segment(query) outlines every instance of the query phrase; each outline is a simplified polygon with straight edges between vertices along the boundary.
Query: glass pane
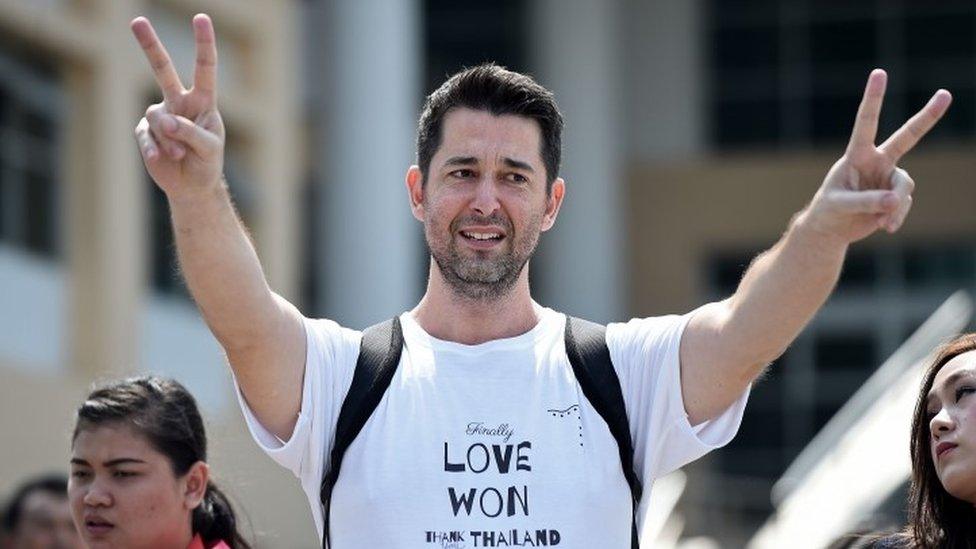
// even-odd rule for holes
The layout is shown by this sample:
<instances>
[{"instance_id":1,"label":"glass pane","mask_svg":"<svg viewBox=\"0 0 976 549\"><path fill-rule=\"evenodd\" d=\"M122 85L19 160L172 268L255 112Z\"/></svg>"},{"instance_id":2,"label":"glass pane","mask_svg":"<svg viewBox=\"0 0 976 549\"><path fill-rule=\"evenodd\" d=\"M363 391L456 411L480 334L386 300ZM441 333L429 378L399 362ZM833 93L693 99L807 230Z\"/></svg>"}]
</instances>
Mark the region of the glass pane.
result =
<instances>
[{"instance_id":1,"label":"glass pane","mask_svg":"<svg viewBox=\"0 0 976 549\"><path fill-rule=\"evenodd\" d=\"M971 245L934 245L923 248L912 248L905 251L905 272L906 282L909 288L918 289L935 287L940 288L971 287L976 279L976 251Z\"/></svg>"},{"instance_id":2,"label":"glass pane","mask_svg":"<svg viewBox=\"0 0 976 549\"><path fill-rule=\"evenodd\" d=\"M872 65L878 57L877 48L877 22L873 19L816 22L810 25L810 49L811 61L815 68L824 68L833 65L855 64L860 65Z\"/></svg>"},{"instance_id":3,"label":"glass pane","mask_svg":"<svg viewBox=\"0 0 976 549\"><path fill-rule=\"evenodd\" d=\"M711 289L719 296L727 296L732 294L736 289L743 274L757 252L730 252L713 254L709 259L707 267Z\"/></svg>"},{"instance_id":4,"label":"glass pane","mask_svg":"<svg viewBox=\"0 0 976 549\"><path fill-rule=\"evenodd\" d=\"M56 228L55 221L59 214L55 194L56 190L55 183L48 174L27 174L24 192L25 206L25 214L23 218L25 225L22 230L24 237L24 243L29 250L46 255L54 255L56 251Z\"/></svg>"},{"instance_id":5,"label":"glass pane","mask_svg":"<svg viewBox=\"0 0 976 549\"><path fill-rule=\"evenodd\" d=\"M780 108L775 96L729 101L718 100L712 107L712 115L714 122L713 135L715 142L722 145L741 146L776 143L780 134Z\"/></svg>"},{"instance_id":6,"label":"glass pane","mask_svg":"<svg viewBox=\"0 0 976 549\"><path fill-rule=\"evenodd\" d=\"M844 263L840 279L838 285L838 289L847 290L863 290L873 288L877 281L878 273L877 256L871 251L854 251L849 253Z\"/></svg>"},{"instance_id":7,"label":"glass pane","mask_svg":"<svg viewBox=\"0 0 976 549\"><path fill-rule=\"evenodd\" d=\"M0 50L0 134L3 140L0 144L0 240L41 255L54 257L58 249L58 188L58 144L61 106L56 75L50 68L26 58L11 57L12 52Z\"/></svg>"},{"instance_id":8,"label":"glass pane","mask_svg":"<svg viewBox=\"0 0 976 549\"><path fill-rule=\"evenodd\" d=\"M431 91L441 84L446 76L468 67L487 61L494 61L515 71L526 71L525 60L526 39L528 35L525 0L482 0L463 2L448 0L428 0L424 12L426 31L427 68L426 91Z\"/></svg>"},{"instance_id":9,"label":"glass pane","mask_svg":"<svg viewBox=\"0 0 976 549\"><path fill-rule=\"evenodd\" d=\"M150 258L151 263L150 272L152 286L155 290L165 294L190 298L180 275L166 194L146 176L145 184L150 186L150 222L149 226L151 251Z\"/></svg>"},{"instance_id":10,"label":"glass pane","mask_svg":"<svg viewBox=\"0 0 976 549\"><path fill-rule=\"evenodd\" d=\"M872 370L878 365L874 339L870 333L841 333L819 334L815 335L814 344L815 362L818 373L844 372L851 370Z\"/></svg>"},{"instance_id":11,"label":"glass pane","mask_svg":"<svg viewBox=\"0 0 976 549\"><path fill-rule=\"evenodd\" d=\"M954 13L914 13L905 18L904 25L905 55L909 61L923 61L944 58L952 58L956 57L971 58L976 54L976 33L974 27L976 20L973 7Z\"/></svg>"},{"instance_id":12,"label":"glass pane","mask_svg":"<svg viewBox=\"0 0 976 549\"><path fill-rule=\"evenodd\" d=\"M812 98L811 113L811 140L817 144L842 144L848 142L853 125L853 121L860 101L860 95L820 95Z\"/></svg>"},{"instance_id":13,"label":"glass pane","mask_svg":"<svg viewBox=\"0 0 976 549\"><path fill-rule=\"evenodd\" d=\"M710 19L714 25L727 25L745 22L774 21L778 18L779 4L776 0L740 0L733 2L726 0L712 0L708 6Z\"/></svg>"},{"instance_id":14,"label":"glass pane","mask_svg":"<svg viewBox=\"0 0 976 549\"><path fill-rule=\"evenodd\" d=\"M727 74L729 70L738 69L760 68L775 71L780 59L779 54L779 28L774 26L756 27L718 28L713 31L711 39L711 51L712 65L719 70Z\"/></svg>"},{"instance_id":15,"label":"glass pane","mask_svg":"<svg viewBox=\"0 0 976 549\"><path fill-rule=\"evenodd\" d=\"M22 121L24 133L46 143L52 143L56 137L55 133L56 129L54 121L50 117L50 113L40 113L30 110L26 110L22 115Z\"/></svg>"}]
</instances>

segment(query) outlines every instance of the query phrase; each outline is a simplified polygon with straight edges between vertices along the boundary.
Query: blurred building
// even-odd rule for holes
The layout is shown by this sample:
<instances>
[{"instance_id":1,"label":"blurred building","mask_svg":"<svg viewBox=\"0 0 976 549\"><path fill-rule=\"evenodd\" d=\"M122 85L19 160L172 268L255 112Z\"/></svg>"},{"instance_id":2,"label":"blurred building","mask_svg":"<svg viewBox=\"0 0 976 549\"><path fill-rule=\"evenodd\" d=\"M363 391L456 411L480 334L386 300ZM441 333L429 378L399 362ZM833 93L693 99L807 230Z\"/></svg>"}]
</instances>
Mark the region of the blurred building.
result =
<instances>
[{"instance_id":1,"label":"blurred building","mask_svg":"<svg viewBox=\"0 0 976 549\"><path fill-rule=\"evenodd\" d=\"M146 106L160 99L150 70L127 26L135 15L148 14L170 51L186 86L191 85L194 54L191 16L205 8L216 19L220 44L220 102L229 135L227 174L274 286L289 297L299 292L301 220L293 215L302 174L300 144L296 5L272 1L13 0L0 2L0 312L0 493L4 494L24 476L43 470L67 470L72 412L95 381L151 370L174 376L185 382L200 400L213 442L213 462L218 482L227 486L265 546L295 547L315 538L305 501L290 483L290 475L274 466L254 447L241 424L223 355L186 295L176 272L165 199L146 176L132 133Z\"/></svg>"},{"instance_id":2,"label":"blurred building","mask_svg":"<svg viewBox=\"0 0 976 549\"><path fill-rule=\"evenodd\" d=\"M882 140L942 86L956 97L945 121L903 162L918 184L913 212L898 235L878 235L852 247L842 280L828 305L754 391L741 432L731 446L689 467L681 511L685 537L707 536L730 548L743 545L771 512L770 489L791 461L872 372L955 288L976 289L975 141L976 117L976 5L960 0L925 3L896 0L849 3L825 1L617 0L597 3L574 0L413 0L307 1L253 0L0 0L0 375L0 493L31 471L65 466L71 412L93 380L151 369L179 377L202 399L215 441L215 470L228 482L265 546L314 546L314 534L298 484L258 453L243 432L222 354L190 303L176 271L164 198L145 176L131 132L144 107L157 100L150 71L126 26L135 14L149 15L188 83L193 61L191 14L205 10L215 18L220 54L220 102L229 133L227 176L273 287L313 315L325 315L358 329L413 305L422 293L428 265L420 228L407 209L402 175L413 160L414 129L422 97L463 66L490 60L531 73L554 91L567 119L563 169L569 192L557 226L544 237L532 274L537 300L562 310L601 321L684 311L729 294L755 253L770 246L814 193L827 170L843 150L867 74L876 65L890 73L881 129Z\"/></svg>"}]
</instances>

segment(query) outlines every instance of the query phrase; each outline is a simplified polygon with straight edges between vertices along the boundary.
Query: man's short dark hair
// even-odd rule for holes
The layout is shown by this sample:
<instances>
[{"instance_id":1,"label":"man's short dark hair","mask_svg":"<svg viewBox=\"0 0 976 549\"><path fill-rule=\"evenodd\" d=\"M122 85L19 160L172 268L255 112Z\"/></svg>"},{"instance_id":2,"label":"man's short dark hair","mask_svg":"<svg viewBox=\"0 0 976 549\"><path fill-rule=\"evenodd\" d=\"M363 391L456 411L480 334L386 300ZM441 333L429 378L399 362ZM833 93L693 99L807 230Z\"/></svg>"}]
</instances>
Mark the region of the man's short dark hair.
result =
<instances>
[{"instance_id":1,"label":"man's short dark hair","mask_svg":"<svg viewBox=\"0 0 976 549\"><path fill-rule=\"evenodd\" d=\"M2 523L3 531L12 533L17 529L23 510L24 503L33 492L42 492L67 499L67 478L61 474L49 474L27 480L18 487L10 498L3 512Z\"/></svg>"},{"instance_id":2,"label":"man's short dark hair","mask_svg":"<svg viewBox=\"0 0 976 549\"><path fill-rule=\"evenodd\" d=\"M454 75L427 97L419 121L417 139L417 162L426 182L431 160L441 143L443 119L449 111L455 108L467 108L484 111L496 116L512 114L535 120L539 125L541 137L540 154L546 169L547 181L547 193L558 174L561 156L561 136L563 120L551 92L526 75L508 70L493 63L485 63L462 71Z\"/></svg>"}]
</instances>

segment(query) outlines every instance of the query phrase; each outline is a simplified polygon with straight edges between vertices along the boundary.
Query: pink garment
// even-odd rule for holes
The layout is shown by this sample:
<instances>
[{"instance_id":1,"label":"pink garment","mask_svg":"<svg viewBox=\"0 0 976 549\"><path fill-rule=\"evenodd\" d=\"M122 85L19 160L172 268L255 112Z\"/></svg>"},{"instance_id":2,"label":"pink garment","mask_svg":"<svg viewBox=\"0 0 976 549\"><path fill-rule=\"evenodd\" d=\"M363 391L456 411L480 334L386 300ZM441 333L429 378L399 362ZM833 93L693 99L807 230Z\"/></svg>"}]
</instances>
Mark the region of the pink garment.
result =
<instances>
[{"instance_id":1,"label":"pink garment","mask_svg":"<svg viewBox=\"0 0 976 549\"><path fill-rule=\"evenodd\" d=\"M219 540L205 544L199 534L195 535L187 549L230 549L228 544L221 540Z\"/></svg>"}]
</instances>

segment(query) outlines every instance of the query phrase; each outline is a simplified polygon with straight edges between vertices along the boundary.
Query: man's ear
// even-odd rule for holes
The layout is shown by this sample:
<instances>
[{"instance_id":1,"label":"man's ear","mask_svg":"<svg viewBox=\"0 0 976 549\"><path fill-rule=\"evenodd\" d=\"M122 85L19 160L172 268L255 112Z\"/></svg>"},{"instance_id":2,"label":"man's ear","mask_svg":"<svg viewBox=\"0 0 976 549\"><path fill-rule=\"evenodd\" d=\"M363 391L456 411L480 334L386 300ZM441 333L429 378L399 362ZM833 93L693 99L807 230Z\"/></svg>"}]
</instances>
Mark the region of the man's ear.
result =
<instances>
[{"instance_id":1,"label":"man's ear","mask_svg":"<svg viewBox=\"0 0 976 549\"><path fill-rule=\"evenodd\" d=\"M411 165L406 174L405 181L412 212L415 218L422 222L425 220L423 175L420 169L417 165Z\"/></svg>"},{"instance_id":2,"label":"man's ear","mask_svg":"<svg viewBox=\"0 0 976 549\"><path fill-rule=\"evenodd\" d=\"M543 222L541 227L542 231L548 231L554 224L563 200L565 193L565 181L561 178L556 178L552 185L547 197L546 211L543 218Z\"/></svg>"},{"instance_id":3,"label":"man's ear","mask_svg":"<svg viewBox=\"0 0 976 549\"><path fill-rule=\"evenodd\" d=\"M185 476L184 502L187 509L193 509L200 505L206 495L209 479L209 467L204 461L197 461L190 469Z\"/></svg>"}]
</instances>

